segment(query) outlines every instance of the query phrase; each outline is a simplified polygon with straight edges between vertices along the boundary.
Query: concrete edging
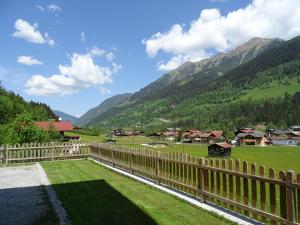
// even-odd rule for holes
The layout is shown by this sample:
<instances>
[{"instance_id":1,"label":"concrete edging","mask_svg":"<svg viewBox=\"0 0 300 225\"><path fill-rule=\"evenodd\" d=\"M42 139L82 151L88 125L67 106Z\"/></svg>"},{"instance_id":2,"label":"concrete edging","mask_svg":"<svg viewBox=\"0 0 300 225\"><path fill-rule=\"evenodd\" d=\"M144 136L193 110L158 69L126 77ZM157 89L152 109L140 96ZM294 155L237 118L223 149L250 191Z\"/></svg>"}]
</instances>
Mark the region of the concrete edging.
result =
<instances>
[{"instance_id":1,"label":"concrete edging","mask_svg":"<svg viewBox=\"0 0 300 225\"><path fill-rule=\"evenodd\" d=\"M71 223L65 210L61 202L57 196L50 182L49 181L48 177L44 170L40 164L41 163L36 163L38 169L40 174L41 180L41 182L45 189L47 193L48 197L50 201L59 220L59 225L71 225Z\"/></svg>"},{"instance_id":2,"label":"concrete edging","mask_svg":"<svg viewBox=\"0 0 300 225\"><path fill-rule=\"evenodd\" d=\"M92 161L103 166L121 174L151 186L156 188L167 193L177 197L192 204L205 210L216 214L219 216L223 217L226 219L241 225L261 225L263 224L259 222L243 216L213 204L207 203L203 203L193 198L181 193L161 185L156 184L153 182L149 180L139 176L132 174L121 169L116 168L104 163L102 163L94 159L88 158Z\"/></svg>"}]
</instances>

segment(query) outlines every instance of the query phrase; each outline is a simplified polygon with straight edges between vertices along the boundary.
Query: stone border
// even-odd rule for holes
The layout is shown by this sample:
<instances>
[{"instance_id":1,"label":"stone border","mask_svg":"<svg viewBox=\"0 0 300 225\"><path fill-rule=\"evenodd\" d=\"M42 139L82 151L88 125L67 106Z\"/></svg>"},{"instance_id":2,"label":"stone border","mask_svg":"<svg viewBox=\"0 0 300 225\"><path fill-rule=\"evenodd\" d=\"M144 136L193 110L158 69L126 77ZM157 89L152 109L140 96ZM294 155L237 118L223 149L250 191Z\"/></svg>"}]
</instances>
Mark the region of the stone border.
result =
<instances>
[{"instance_id":1,"label":"stone border","mask_svg":"<svg viewBox=\"0 0 300 225\"><path fill-rule=\"evenodd\" d=\"M59 220L59 225L71 225L71 223L65 210L61 202L58 198L53 188L50 183L46 173L40 164L41 163L36 163L38 169L40 174L41 182L41 183L44 187L47 193L48 197L50 201Z\"/></svg>"}]
</instances>

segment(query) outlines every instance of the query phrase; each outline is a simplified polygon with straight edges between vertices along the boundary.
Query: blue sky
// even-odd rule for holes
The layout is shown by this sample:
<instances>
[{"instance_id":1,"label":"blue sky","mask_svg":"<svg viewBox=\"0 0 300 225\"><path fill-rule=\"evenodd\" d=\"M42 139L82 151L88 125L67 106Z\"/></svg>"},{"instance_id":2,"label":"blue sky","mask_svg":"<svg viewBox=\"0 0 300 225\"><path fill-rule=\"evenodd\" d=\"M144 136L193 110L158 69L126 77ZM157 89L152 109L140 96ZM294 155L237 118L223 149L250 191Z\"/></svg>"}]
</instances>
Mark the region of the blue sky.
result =
<instances>
[{"instance_id":1,"label":"blue sky","mask_svg":"<svg viewBox=\"0 0 300 225\"><path fill-rule=\"evenodd\" d=\"M287 15L295 15L281 27L277 24L287 16L280 13L280 1L274 0L260 1L237 0L177 1L172 0L156 1L140 1L136 0L124 1L119 0L91 1L62 1L28 1L1 0L0 5L0 79L4 87L21 95L27 100L33 100L47 103L54 109L60 110L74 115L81 115L89 109L97 105L106 98L119 93L134 92L160 77L160 76L187 61L195 61L209 57L214 53L220 51L227 51L254 36L290 38L300 33L296 23L300 17L292 10L299 9L299 0L289 0L290 6L286 11ZM272 26L276 27L276 31L269 31Z\"/></svg>"}]
</instances>

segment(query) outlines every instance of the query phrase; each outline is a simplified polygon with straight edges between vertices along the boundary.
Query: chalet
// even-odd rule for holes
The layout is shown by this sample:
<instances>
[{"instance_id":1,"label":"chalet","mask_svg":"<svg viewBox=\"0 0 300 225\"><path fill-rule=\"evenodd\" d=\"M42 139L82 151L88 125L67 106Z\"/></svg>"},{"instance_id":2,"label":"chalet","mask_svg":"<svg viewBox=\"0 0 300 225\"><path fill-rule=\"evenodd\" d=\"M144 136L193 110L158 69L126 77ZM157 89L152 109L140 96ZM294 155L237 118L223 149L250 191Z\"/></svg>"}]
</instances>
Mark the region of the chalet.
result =
<instances>
[{"instance_id":1,"label":"chalet","mask_svg":"<svg viewBox=\"0 0 300 225\"><path fill-rule=\"evenodd\" d=\"M200 133L202 133L199 130L195 129L191 129L189 130L185 130L182 134L182 141L186 143L191 143L193 142L195 137L194 138L195 134Z\"/></svg>"},{"instance_id":2,"label":"chalet","mask_svg":"<svg viewBox=\"0 0 300 225\"><path fill-rule=\"evenodd\" d=\"M34 123L43 130L45 131L49 131L54 130L59 132L61 136L64 136L64 132L71 131L73 131L73 127L71 122L67 121L39 121Z\"/></svg>"},{"instance_id":3,"label":"chalet","mask_svg":"<svg viewBox=\"0 0 300 225\"><path fill-rule=\"evenodd\" d=\"M293 137L281 136L279 137L273 137L272 140L272 144L275 145L281 145L296 146L300 146L300 136L298 137Z\"/></svg>"},{"instance_id":4,"label":"chalet","mask_svg":"<svg viewBox=\"0 0 300 225\"><path fill-rule=\"evenodd\" d=\"M226 157L231 156L231 145L225 142L221 143L218 143L212 144L208 146L208 156L209 156Z\"/></svg>"},{"instance_id":5,"label":"chalet","mask_svg":"<svg viewBox=\"0 0 300 225\"><path fill-rule=\"evenodd\" d=\"M256 131L254 129L250 128L239 128L234 132L235 136L236 136L241 133L253 133Z\"/></svg>"},{"instance_id":6,"label":"chalet","mask_svg":"<svg viewBox=\"0 0 300 225\"><path fill-rule=\"evenodd\" d=\"M265 146L270 144L270 142L267 138L267 136L265 133L261 132L260 132L254 131L256 132L243 133L239 133L236 137L237 142L241 145L252 145L261 146Z\"/></svg>"},{"instance_id":7,"label":"chalet","mask_svg":"<svg viewBox=\"0 0 300 225\"><path fill-rule=\"evenodd\" d=\"M112 135L115 136L126 136L125 133L125 131L123 129L119 128L120 129L116 129L112 131Z\"/></svg>"},{"instance_id":8,"label":"chalet","mask_svg":"<svg viewBox=\"0 0 300 225\"><path fill-rule=\"evenodd\" d=\"M162 133L162 137L163 136L165 140L170 141L176 141L174 140L178 139L179 135L179 132L177 131L173 132L175 131L166 131Z\"/></svg>"}]
</instances>

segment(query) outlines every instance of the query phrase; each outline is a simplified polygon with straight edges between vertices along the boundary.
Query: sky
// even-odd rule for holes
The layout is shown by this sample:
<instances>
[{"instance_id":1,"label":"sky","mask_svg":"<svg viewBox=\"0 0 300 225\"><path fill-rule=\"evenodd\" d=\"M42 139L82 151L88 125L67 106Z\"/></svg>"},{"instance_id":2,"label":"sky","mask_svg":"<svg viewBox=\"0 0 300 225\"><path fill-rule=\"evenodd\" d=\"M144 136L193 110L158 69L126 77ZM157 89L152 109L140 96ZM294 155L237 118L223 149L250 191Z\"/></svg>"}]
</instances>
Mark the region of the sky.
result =
<instances>
[{"instance_id":1,"label":"sky","mask_svg":"<svg viewBox=\"0 0 300 225\"><path fill-rule=\"evenodd\" d=\"M89 109L98 105L105 99L114 95L129 92L133 93L184 63L188 61L198 61L209 57L218 52L225 52L245 42L253 37L280 38L287 40L300 34L300 0L206 0L201 1L189 0L181 1L177 0L151 1L130 0L126 1L118 0L85 1L81 0L45 0L41 1L31 0L0 0L0 80L2 86L22 96L26 100L31 100L46 103L53 109L62 111L77 116L84 114Z\"/></svg>"}]
</instances>

